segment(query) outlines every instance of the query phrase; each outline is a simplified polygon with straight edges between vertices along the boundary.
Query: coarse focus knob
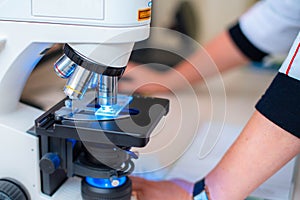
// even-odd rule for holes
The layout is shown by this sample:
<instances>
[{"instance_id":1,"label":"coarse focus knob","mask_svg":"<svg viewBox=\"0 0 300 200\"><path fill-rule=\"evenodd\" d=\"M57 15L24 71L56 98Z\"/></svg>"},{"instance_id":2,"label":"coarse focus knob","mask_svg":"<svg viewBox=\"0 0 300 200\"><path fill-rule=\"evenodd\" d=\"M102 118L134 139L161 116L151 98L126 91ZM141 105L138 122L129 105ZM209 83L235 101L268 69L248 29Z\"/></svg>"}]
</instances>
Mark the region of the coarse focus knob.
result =
<instances>
[{"instance_id":1,"label":"coarse focus knob","mask_svg":"<svg viewBox=\"0 0 300 200\"><path fill-rule=\"evenodd\" d=\"M28 200L28 198L22 188L17 184L10 180L2 179L0 179L0 199L3 200Z\"/></svg>"},{"instance_id":2,"label":"coarse focus knob","mask_svg":"<svg viewBox=\"0 0 300 200\"><path fill-rule=\"evenodd\" d=\"M40 169L45 173L50 174L54 173L56 169L60 166L60 159L58 155L59 154L53 153L46 153L41 159L39 163Z\"/></svg>"}]
</instances>

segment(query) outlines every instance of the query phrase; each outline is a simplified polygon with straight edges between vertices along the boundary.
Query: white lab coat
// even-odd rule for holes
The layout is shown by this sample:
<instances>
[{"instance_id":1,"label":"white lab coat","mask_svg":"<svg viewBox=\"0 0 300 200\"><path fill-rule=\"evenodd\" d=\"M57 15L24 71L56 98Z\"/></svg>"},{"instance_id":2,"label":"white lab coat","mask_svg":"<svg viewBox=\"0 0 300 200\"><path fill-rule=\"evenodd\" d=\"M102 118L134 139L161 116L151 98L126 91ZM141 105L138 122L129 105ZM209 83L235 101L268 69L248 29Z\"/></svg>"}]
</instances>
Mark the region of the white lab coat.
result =
<instances>
[{"instance_id":1,"label":"white lab coat","mask_svg":"<svg viewBox=\"0 0 300 200\"><path fill-rule=\"evenodd\" d=\"M298 80L300 80L300 31L286 59L282 65L279 71L280 72L285 74L289 76ZM299 3L300 5L300 0ZM300 94L300 91L299 92Z\"/></svg>"},{"instance_id":2,"label":"white lab coat","mask_svg":"<svg viewBox=\"0 0 300 200\"><path fill-rule=\"evenodd\" d=\"M241 17L239 22L242 31L252 44L264 52L272 55L283 54L287 54L300 29L300 0L264 0L259 2L250 9L243 15Z\"/></svg>"}]
</instances>

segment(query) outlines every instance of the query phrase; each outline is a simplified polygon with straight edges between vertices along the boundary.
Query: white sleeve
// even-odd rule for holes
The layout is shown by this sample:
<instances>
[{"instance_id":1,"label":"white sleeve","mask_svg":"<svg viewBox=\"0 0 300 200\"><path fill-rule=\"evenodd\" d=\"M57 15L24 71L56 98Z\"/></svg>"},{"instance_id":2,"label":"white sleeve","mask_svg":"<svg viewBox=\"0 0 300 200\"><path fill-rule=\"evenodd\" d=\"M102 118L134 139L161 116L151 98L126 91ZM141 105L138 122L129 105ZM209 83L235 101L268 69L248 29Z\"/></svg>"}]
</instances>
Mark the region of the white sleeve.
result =
<instances>
[{"instance_id":1,"label":"white sleeve","mask_svg":"<svg viewBox=\"0 0 300 200\"><path fill-rule=\"evenodd\" d=\"M290 48L300 29L300 0L264 0L259 2L250 9L243 15L241 17L239 22L241 29L250 42L258 48L263 51L269 54L287 54Z\"/></svg>"},{"instance_id":2,"label":"white sleeve","mask_svg":"<svg viewBox=\"0 0 300 200\"><path fill-rule=\"evenodd\" d=\"M283 63L279 71L280 72L298 80L300 80L300 31L288 55L286 59Z\"/></svg>"}]
</instances>

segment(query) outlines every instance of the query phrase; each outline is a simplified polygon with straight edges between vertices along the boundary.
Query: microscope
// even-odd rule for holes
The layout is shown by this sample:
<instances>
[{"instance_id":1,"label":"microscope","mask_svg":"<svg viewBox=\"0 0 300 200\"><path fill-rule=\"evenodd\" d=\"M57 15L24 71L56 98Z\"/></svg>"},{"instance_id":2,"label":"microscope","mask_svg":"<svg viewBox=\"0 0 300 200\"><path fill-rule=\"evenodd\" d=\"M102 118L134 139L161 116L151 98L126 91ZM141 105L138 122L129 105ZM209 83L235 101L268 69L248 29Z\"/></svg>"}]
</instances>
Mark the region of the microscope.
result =
<instances>
[{"instance_id":1,"label":"microscope","mask_svg":"<svg viewBox=\"0 0 300 200\"><path fill-rule=\"evenodd\" d=\"M0 77L0 183L0 200L66 200L70 199L97 200L127 200L131 198L132 185L129 176L135 168L132 160L138 158L138 153L131 151L132 147L145 147L150 139L151 133L163 117L168 113L169 103L167 99L120 94L118 92L118 82L124 72L135 42L146 39L149 35L149 27L151 15L151 0L133 0L129 1L111 0L21 0L0 0L0 64L1 68ZM64 43L63 55L54 65L54 70L58 76L67 80L63 91L67 97L45 112L19 102L22 91L28 77L36 65L46 52L56 43Z\"/></svg>"}]
</instances>

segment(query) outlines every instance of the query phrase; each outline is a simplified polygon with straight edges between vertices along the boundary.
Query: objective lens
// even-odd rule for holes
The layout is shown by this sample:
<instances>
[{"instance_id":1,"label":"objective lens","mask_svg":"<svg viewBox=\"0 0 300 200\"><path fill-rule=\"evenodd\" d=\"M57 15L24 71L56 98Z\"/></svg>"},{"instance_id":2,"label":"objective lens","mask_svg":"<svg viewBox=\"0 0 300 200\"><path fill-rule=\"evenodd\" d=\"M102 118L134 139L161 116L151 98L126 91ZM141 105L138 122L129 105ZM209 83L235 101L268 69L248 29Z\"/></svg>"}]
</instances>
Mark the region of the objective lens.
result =
<instances>
[{"instance_id":1,"label":"objective lens","mask_svg":"<svg viewBox=\"0 0 300 200\"><path fill-rule=\"evenodd\" d=\"M95 72L91 79L89 84L88 89L95 89L98 85L98 76L100 76L96 73Z\"/></svg>"},{"instance_id":2,"label":"objective lens","mask_svg":"<svg viewBox=\"0 0 300 200\"><path fill-rule=\"evenodd\" d=\"M85 93L88 88L91 78L94 73L79 66L78 66L68 81L64 89L65 94L71 98L72 99L82 99Z\"/></svg>"},{"instance_id":3,"label":"objective lens","mask_svg":"<svg viewBox=\"0 0 300 200\"><path fill-rule=\"evenodd\" d=\"M99 102L97 102L101 105L108 105L106 106L115 105L117 102L117 95L118 89L117 85L118 77L114 76L108 76L102 75L101 77L100 75L99 96L98 94L99 98L98 97Z\"/></svg>"},{"instance_id":4,"label":"objective lens","mask_svg":"<svg viewBox=\"0 0 300 200\"><path fill-rule=\"evenodd\" d=\"M64 79L69 78L74 71L77 65L66 56L64 54L63 56L58 59L58 60L54 65L54 69L56 73L59 77L64 78Z\"/></svg>"}]
</instances>

